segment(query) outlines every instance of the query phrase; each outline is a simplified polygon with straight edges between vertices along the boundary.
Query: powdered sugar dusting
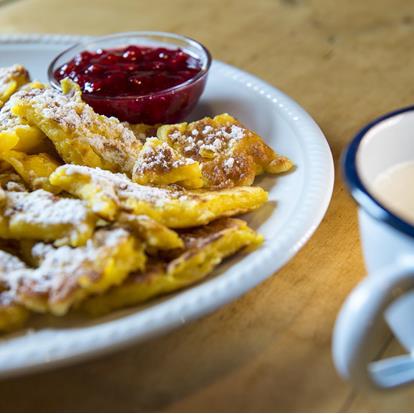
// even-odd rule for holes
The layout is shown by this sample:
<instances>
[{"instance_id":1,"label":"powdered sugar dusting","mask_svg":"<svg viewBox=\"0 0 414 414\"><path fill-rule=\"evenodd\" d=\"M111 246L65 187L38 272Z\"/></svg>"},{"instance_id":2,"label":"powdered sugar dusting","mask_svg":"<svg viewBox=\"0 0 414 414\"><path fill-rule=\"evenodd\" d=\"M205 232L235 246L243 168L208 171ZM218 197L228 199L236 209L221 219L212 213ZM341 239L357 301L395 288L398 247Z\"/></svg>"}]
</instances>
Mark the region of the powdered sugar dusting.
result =
<instances>
[{"instance_id":1,"label":"powdered sugar dusting","mask_svg":"<svg viewBox=\"0 0 414 414\"><path fill-rule=\"evenodd\" d=\"M55 248L53 245L41 242L39 242L34 245L31 249L31 254L34 259L37 263L41 263L46 257L47 255L55 250Z\"/></svg>"},{"instance_id":2,"label":"powdered sugar dusting","mask_svg":"<svg viewBox=\"0 0 414 414\"><path fill-rule=\"evenodd\" d=\"M5 131L9 131L14 129L18 127L30 128L24 120L20 117L12 113L11 109L15 104L20 97L24 96L29 87L25 86L18 91L13 94L0 110L0 132Z\"/></svg>"},{"instance_id":3,"label":"powdered sugar dusting","mask_svg":"<svg viewBox=\"0 0 414 414\"><path fill-rule=\"evenodd\" d=\"M149 138L143 148L133 170L133 176L139 176L148 173L162 174L183 166L193 164L196 162L190 158L185 158L180 155L171 147L166 142L162 142L155 138Z\"/></svg>"},{"instance_id":4,"label":"powdered sugar dusting","mask_svg":"<svg viewBox=\"0 0 414 414\"><path fill-rule=\"evenodd\" d=\"M224 164L225 168L229 169L229 170L233 168L235 161L233 157L231 157L227 159L224 162Z\"/></svg>"},{"instance_id":5,"label":"powdered sugar dusting","mask_svg":"<svg viewBox=\"0 0 414 414\"><path fill-rule=\"evenodd\" d=\"M15 292L13 288L16 286L16 277L10 277L13 273L13 272L26 269L25 263L15 256L7 252L0 250L0 306L7 306L15 302Z\"/></svg>"},{"instance_id":6,"label":"powdered sugar dusting","mask_svg":"<svg viewBox=\"0 0 414 414\"><path fill-rule=\"evenodd\" d=\"M11 112L11 107L10 100L1 108L0 113L0 132L10 130L24 123L22 121L19 117L13 115Z\"/></svg>"},{"instance_id":7,"label":"powdered sugar dusting","mask_svg":"<svg viewBox=\"0 0 414 414\"><path fill-rule=\"evenodd\" d=\"M20 269L26 268L26 266L24 262L23 262L17 257L11 254L4 251L0 250L0 281L1 281L5 280L6 274L15 270Z\"/></svg>"},{"instance_id":8,"label":"powdered sugar dusting","mask_svg":"<svg viewBox=\"0 0 414 414\"><path fill-rule=\"evenodd\" d=\"M170 130L168 137L174 144L178 144L183 150L184 155L189 156L193 156L196 160L198 156L204 158L214 158L215 155L231 149L235 146L237 142L245 137L247 133L246 129L240 126L233 124L216 126L207 124L200 121L192 123L193 127L189 132L181 132L178 128Z\"/></svg>"},{"instance_id":9,"label":"powdered sugar dusting","mask_svg":"<svg viewBox=\"0 0 414 414\"><path fill-rule=\"evenodd\" d=\"M73 227L78 226L84 222L87 218L89 213L85 203L81 200L75 199L60 198L44 190L37 190L29 193L25 192L6 192L6 205L3 215L15 222L22 222L34 224L51 225L61 224Z\"/></svg>"},{"instance_id":10,"label":"powdered sugar dusting","mask_svg":"<svg viewBox=\"0 0 414 414\"><path fill-rule=\"evenodd\" d=\"M234 139L239 140L244 138L245 134L244 129L236 125L232 125L231 128L230 135L232 139Z\"/></svg>"}]
</instances>

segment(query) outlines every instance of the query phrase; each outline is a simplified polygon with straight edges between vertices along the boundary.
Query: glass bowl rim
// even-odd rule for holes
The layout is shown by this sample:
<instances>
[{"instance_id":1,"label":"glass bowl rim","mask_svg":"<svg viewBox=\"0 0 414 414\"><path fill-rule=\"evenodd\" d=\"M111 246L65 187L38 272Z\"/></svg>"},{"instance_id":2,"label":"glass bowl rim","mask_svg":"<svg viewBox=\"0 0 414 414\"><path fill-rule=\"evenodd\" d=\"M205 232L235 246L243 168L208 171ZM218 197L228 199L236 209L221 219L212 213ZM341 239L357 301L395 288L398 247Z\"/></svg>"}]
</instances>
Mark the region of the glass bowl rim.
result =
<instances>
[{"instance_id":1,"label":"glass bowl rim","mask_svg":"<svg viewBox=\"0 0 414 414\"><path fill-rule=\"evenodd\" d=\"M142 99L161 96L183 89L195 83L205 77L208 73L212 62L212 58L210 52L203 44L192 38L186 36L168 32L156 31L134 31L130 32L119 32L102 36L95 36L89 37L67 48L58 54L50 63L47 72L49 81L52 87L61 91L60 84L54 76L55 64L62 56L69 52L90 42L107 40L117 38L140 36L144 37L149 36L160 36L172 39L185 41L189 44L194 46L202 51L205 55L206 61L201 70L193 77L177 85L152 93L141 95L108 96L104 95L98 95L91 93L87 93L87 99L106 100L119 100Z\"/></svg>"}]
</instances>

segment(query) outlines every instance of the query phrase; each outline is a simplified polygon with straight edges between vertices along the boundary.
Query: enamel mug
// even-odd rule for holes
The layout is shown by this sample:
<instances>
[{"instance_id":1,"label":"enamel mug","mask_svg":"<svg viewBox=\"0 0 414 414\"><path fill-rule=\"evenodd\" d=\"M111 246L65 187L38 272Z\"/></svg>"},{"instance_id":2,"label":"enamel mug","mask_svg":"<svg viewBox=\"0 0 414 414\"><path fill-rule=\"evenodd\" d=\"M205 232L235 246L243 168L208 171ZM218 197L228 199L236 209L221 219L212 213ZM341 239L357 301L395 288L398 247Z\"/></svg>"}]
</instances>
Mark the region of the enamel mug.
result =
<instances>
[{"instance_id":1,"label":"enamel mug","mask_svg":"<svg viewBox=\"0 0 414 414\"><path fill-rule=\"evenodd\" d=\"M352 141L343 156L343 172L348 188L358 205L358 216L361 240L366 268L368 274L352 292L343 305L336 322L333 337L333 357L337 369L342 376L357 385L379 388L390 388L414 382L414 226L391 211L372 194L372 184L380 173L397 164L414 160L414 107L408 107L388 114L376 120L361 130ZM408 352L401 356L374 361L374 357L385 341L388 327ZM414 183L406 191L414 191Z\"/></svg>"}]
</instances>

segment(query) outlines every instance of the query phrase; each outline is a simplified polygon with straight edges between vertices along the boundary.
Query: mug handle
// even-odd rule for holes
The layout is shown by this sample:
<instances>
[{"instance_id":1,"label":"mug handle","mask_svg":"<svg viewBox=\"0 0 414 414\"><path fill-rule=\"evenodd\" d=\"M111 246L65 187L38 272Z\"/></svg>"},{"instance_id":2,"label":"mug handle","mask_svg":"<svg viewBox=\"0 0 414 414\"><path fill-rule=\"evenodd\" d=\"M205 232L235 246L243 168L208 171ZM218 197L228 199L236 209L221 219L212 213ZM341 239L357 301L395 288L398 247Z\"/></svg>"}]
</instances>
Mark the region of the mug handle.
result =
<instances>
[{"instance_id":1,"label":"mug handle","mask_svg":"<svg viewBox=\"0 0 414 414\"><path fill-rule=\"evenodd\" d=\"M407 355L383 360L372 363L372 355L378 348L379 341L384 338L385 322L383 315L385 310L392 301L414 285L414 257L404 257L396 263L370 275L357 285L345 302L337 318L333 335L333 356L336 367L340 374L345 378L360 386L380 388L393 388L414 381L414 357Z\"/></svg>"}]
</instances>

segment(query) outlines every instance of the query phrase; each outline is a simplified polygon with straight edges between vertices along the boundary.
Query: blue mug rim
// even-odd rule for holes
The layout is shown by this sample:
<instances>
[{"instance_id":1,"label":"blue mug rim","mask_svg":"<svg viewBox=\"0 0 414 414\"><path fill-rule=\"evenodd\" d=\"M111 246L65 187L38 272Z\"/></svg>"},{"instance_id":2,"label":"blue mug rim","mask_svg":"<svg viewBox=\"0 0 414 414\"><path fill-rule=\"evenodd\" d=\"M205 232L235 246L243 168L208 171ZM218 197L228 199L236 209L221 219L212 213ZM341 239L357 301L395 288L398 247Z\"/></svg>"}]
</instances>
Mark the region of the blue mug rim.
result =
<instances>
[{"instance_id":1,"label":"blue mug rim","mask_svg":"<svg viewBox=\"0 0 414 414\"><path fill-rule=\"evenodd\" d=\"M394 228L411 237L414 237L414 226L398 216L391 211L373 196L362 182L357 170L356 161L356 157L361 143L365 136L372 128L386 120L407 112L414 111L414 106L409 106L388 113L377 118L365 126L357 133L344 152L342 156L342 172L347 186L352 196L359 206L375 219L386 223Z\"/></svg>"}]
</instances>

